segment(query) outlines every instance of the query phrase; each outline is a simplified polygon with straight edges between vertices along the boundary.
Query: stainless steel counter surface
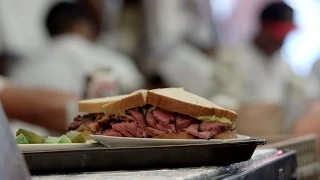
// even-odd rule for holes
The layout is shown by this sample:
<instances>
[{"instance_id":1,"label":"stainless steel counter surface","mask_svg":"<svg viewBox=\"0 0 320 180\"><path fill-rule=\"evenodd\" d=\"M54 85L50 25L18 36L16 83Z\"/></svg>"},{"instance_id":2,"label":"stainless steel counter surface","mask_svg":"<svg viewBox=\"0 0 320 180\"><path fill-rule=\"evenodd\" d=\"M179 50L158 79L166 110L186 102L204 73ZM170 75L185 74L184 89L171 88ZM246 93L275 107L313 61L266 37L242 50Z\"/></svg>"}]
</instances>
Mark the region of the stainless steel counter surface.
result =
<instances>
[{"instance_id":1,"label":"stainless steel counter surface","mask_svg":"<svg viewBox=\"0 0 320 180\"><path fill-rule=\"evenodd\" d=\"M215 167L213 166L205 167L183 168L173 169L145 170L141 171L112 171L96 172L73 174L49 175L37 176L33 176L33 180L53 180L57 179L62 180L101 180L105 179L112 180L155 180L159 179L164 180L190 180L207 179L228 174L232 175L238 172L244 172L248 169L251 168L260 162L269 158L276 157L278 152L277 150L273 149L257 149L250 160L222 167Z\"/></svg>"}]
</instances>

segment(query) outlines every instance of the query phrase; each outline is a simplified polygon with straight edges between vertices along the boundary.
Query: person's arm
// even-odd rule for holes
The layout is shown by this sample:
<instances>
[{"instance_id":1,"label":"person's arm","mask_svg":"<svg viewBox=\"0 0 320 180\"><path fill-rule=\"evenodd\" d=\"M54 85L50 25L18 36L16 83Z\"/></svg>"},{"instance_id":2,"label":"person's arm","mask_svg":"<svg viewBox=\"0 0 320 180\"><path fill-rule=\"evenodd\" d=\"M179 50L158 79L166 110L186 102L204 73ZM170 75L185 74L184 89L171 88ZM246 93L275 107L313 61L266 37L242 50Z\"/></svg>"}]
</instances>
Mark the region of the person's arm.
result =
<instances>
[{"instance_id":1,"label":"person's arm","mask_svg":"<svg viewBox=\"0 0 320 180\"><path fill-rule=\"evenodd\" d=\"M55 91L36 89L23 89L16 87L8 86L3 89L0 96L1 101L4 109L9 119L17 119L33 124L35 124L56 132L63 133L67 130L67 116L66 105L69 101L78 98L72 94L59 92Z\"/></svg>"}]
</instances>

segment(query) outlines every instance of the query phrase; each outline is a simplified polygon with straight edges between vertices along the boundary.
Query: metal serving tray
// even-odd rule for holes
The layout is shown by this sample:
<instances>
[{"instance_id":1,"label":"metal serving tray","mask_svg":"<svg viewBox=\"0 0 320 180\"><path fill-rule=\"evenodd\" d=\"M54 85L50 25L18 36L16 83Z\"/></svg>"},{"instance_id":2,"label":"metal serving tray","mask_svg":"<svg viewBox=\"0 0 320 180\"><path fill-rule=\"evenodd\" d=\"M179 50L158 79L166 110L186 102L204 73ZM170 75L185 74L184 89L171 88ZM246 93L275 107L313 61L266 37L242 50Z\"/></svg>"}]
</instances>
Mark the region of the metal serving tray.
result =
<instances>
[{"instance_id":1,"label":"metal serving tray","mask_svg":"<svg viewBox=\"0 0 320 180\"><path fill-rule=\"evenodd\" d=\"M166 168L204 166L223 166L243 161L250 159L257 145L263 145L267 142L262 139L253 139L253 138L247 141L228 143L216 144L184 145L139 147L117 148L100 147L87 149L77 150L50 151L42 152L28 152L24 153L24 156L30 171L33 174L69 173L76 172L102 171L115 170L130 170L143 169Z\"/></svg>"}]
</instances>

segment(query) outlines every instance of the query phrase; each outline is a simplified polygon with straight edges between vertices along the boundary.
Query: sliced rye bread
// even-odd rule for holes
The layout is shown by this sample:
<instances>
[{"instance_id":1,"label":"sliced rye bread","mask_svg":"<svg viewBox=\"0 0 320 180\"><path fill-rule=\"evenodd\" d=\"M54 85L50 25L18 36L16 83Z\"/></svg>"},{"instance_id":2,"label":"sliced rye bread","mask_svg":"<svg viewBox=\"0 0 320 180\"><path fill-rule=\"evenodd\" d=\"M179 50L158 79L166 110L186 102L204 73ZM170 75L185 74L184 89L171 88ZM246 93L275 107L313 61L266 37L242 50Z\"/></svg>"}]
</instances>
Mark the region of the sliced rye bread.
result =
<instances>
[{"instance_id":1,"label":"sliced rye bread","mask_svg":"<svg viewBox=\"0 0 320 180\"><path fill-rule=\"evenodd\" d=\"M218 117L224 117L229 119L233 122L236 122L237 113L225 109L201 97L188 92L181 88L162 88L164 89L144 90L136 91L135 93L128 96L112 102L106 104L102 106L103 111L106 115L110 115L119 113L129 109L142 106L148 104L165 109L166 110L183 114L193 117L206 116L210 116L214 115Z\"/></svg>"}]
</instances>

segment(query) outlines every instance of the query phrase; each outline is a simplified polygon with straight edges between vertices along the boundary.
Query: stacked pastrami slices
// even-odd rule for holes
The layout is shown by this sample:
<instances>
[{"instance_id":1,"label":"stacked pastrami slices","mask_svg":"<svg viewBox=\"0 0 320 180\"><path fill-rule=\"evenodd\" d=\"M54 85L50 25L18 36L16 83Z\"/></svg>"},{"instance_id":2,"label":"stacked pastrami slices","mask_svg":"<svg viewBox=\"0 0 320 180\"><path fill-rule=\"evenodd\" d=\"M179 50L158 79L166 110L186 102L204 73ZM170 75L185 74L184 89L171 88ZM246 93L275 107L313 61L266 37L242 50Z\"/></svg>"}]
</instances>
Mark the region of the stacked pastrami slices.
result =
<instances>
[{"instance_id":1,"label":"stacked pastrami slices","mask_svg":"<svg viewBox=\"0 0 320 180\"><path fill-rule=\"evenodd\" d=\"M214 138L214 136L225 131L231 131L232 127L231 124L223 123L215 121L201 121L186 115L172 112L146 105L145 107L129 109L124 113L116 115L104 116L99 115L97 116L92 115L78 116L70 126L70 130L77 130L79 131L88 130L94 134L110 136L129 137L148 138L157 137L161 137L166 134L186 132L185 133L189 134L189 138L194 138L209 139Z\"/></svg>"}]
</instances>

